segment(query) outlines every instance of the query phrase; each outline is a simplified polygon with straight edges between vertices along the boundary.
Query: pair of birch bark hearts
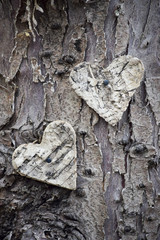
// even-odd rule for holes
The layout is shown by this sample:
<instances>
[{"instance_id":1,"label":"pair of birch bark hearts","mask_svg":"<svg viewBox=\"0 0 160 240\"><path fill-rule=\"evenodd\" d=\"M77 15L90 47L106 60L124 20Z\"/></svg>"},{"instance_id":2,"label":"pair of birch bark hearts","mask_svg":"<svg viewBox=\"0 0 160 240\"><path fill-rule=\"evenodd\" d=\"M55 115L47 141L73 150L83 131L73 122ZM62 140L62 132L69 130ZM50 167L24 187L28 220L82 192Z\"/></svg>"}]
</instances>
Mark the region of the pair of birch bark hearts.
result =
<instances>
[{"instance_id":1,"label":"pair of birch bark hearts","mask_svg":"<svg viewBox=\"0 0 160 240\"><path fill-rule=\"evenodd\" d=\"M138 58L134 58L130 56L121 56L113 61L106 69L103 69L97 65L91 65L85 62L78 65L73 69L70 75L70 83L77 94L86 101L88 105L92 108L103 118L112 125L115 125L121 118L123 113L126 109L131 98L139 86L144 74L144 68L142 63ZM76 165L76 136L74 130L70 124L64 121L56 121L49 124L45 130L43 135L42 142L39 144L32 143L20 145L14 152L12 162L14 169L20 174L27 177L32 178L37 180L69 189L76 189L77 168Z\"/></svg>"}]
</instances>

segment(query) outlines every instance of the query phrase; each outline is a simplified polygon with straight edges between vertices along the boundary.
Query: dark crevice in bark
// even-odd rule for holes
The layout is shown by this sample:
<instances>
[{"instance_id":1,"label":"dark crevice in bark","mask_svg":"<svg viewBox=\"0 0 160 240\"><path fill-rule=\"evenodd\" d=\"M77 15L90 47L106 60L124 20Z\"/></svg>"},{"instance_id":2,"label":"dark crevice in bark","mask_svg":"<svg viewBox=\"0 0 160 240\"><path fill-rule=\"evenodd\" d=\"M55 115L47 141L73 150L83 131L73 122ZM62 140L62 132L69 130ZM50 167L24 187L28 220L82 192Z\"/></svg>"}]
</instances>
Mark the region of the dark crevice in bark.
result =
<instances>
[{"instance_id":1,"label":"dark crevice in bark","mask_svg":"<svg viewBox=\"0 0 160 240\"><path fill-rule=\"evenodd\" d=\"M87 21L86 25L86 29L87 41L87 47L86 47L84 60L88 62L93 63L94 61L94 57L96 45L96 42L97 38L93 30L93 28L92 23L88 23Z\"/></svg>"},{"instance_id":2,"label":"dark crevice in bark","mask_svg":"<svg viewBox=\"0 0 160 240\"><path fill-rule=\"evenodd\" d=\"M148 102L150 101L147 101L147 105L146 105L148 112L150 115L153 128L153 145L155 148L158 155L160 154L158 142L159 125L158 127L156 119L154 113L154 112L150 103Z\"/></svg>"},{"instance_id":3,"label":"dark crevice in bark","mask_svg":"<svg viewBox=\"0 0 160 240\"><path fill-rule=\"evenodd\" d=\"M69 27L70 20L69 19L69 7L68 0L64 0L66 1L66 8L67 22L68 22L66 26L65 25L65 30L62 41L62 51L65 46L65 41Z\"/></svg>"},{"instance_id":4,"label":"dark crevice in bark","mask_svg":"<svg viewBox=\"0 0 160 240\"><path fill-rule=\"evenodd\" d=\"M147 109L150 115L153 128L153 146L155 146L158 156L160 154L159 149L158 140L159 126L157 124L153 109L152 108L152 107L148 99L147 98L147 94L145 82L142 82L141 87L141 99L144 106L146 106Z\"/></svg>"},{"instance_id":5,"label":"dark crevice in bark","mask_svg":"<svg viewBox=\"0 0 160 240\"><path fill-rule=\"evenodd\" d=\"M140 92L141 94L140 95L142 103L144 106L147 106L147 94L145 82L145 77L141 83L140 88Z\"/></svg>"},{"instance_id":6,"label":"dark crevice in bark","mask_svg":"<svg viewBox=\"0 0 160 240\"><path fill-rule=\"evenodd\" d=\"M94 127L94 132L97 139L102 152L103 159L102 166L102 170L104 174L104 175L108 172L112 172L112 165L113 157L111 153L112 151L112 147L110 143L109 144L108 135L108 131L107 124L101 117L98 122Z\"/></svg>"},{"instance_id":7,"label":"dark crevice in bark","mask_svg":"<svg viewBox=\"0 0 160 240\"><path fill-rule=\"evenodd\" d=\"M79 113L81 113L83 109L84 105L84 101L85 100L81 99L81 105L79 111Z\"/></svg>"},{"instance_id":8,"label":"dark crevice in bark","mask_svg":"<svg viewBox=\"0 0 160 240\"><path fill-rule=\"evenodd\" d=\"M114 195L117 193L115 193L117 186L118 188L120 181L121 183L121 177L119 173L114 173L110 175L109 184L107 188L105 196L106 200L107 208L107 216L108 216L105 222L105 234L106 240L114 239L115 240L119 240L120 238L119 239L120 234L118 230L118 226L117 211L120 207L121 209L121 201L118 196L118 199L113 196L112 193L114 190Z\"/></svg>"},{"instance_id":9,"label":"dark crevice in bark","mask_svg":"<svg viewBox=\"0 0 160 240\"><path fill-rule=\"evenodd\" d=\"M148 20L151 8L151 0L149 0L147 14L146 15L146 19L144 21L144 25L142 29L142 35L145 31L145 29L148 24Z\"/></svg>"},{"instance_id":10,"label":"dark crevice in bark","mask_svg":"<svg viewBox=\"0 0 160 240\"><path fill-rule=\"evenodd\" d=\"M129 138L130 146L132 144L133 140L132 138L133 134L133 128L132 123L130 117L130 113L131 103L131 101L132 103L134 96L129 104L129 109L128 107L129 111L128 115L129 117L129 126L130 140Z\"/></svg>"},{"instance_id":11,"label":"dark crevice in bark","mask_svg":"<svg viewBox=\"0 0 160 240\"><path fill-rule=\"evenodd\" d=\"M115 53L115 37L117 22L117 18L114 14L115 7L117 3L116 4L116 0L114 0L109 2L108 13L113 13L106 16L104 28L106 43L106 58L104 64L105 67L109 65L112 61L114 57Z\"/></svg>"},{"instance_id":12,"label":"dark crevice in bark","mask_svg":"<svg viewBox=\"0 0 160 240\"><path fill-rule=\"evenodd\" d=\"M129 39L128 43L127 54L130 54L130 50L133 45L134 39L134 33L132 23L131 25L130 20L128 20L129 26Z\"/></svg>"},{"instance_id":13,"label":"dark crevice in bark","mask_svg":"<svg viewBox=\"0 0 160 240\"><path fill-rule=\"evenodd\" d=\"M118 173L112 173L112 163L113 159L112 152L112 147L108 139L108 135L107 124L101 117L99 121L96 125L95 124L94 130L96 137L101 148L103 160L102 164L102 168L104 179L104 183L106 180L106 174L110 173L109 174L109 178L108 182L109 182L107 189L104 188L104 192L106 190L105 194L105 198L107 207L107 212L108 218L106 219L104 227L105 231L105 239L108 240L112 239L117 240L119 239L118 226L117 218L116 216L116 212L121 203L120 204L120 199L121 197L119 196L121 187L119 186L122 184L124 178ZM113 190L115 196L112 195Z\"/></svg>"},{"instance_id":14,"label":"dark crevice in bark","mask_svg":"<svg viewBox=\"0 0 160 240\"><path fill-rule=\"evenodd\" d=\"M156 240L160 240L160 225L159 223L157 230L157 236Z\"/></svg>"},{"instance_id":15,"label":"dark crevice in bark","mask_svg":"<svg viewBox=\"0 0 160 240\"><path fill-rule=\"evenodd\" d=\"M128 162L128 152L127 154L126 152L124 161L125 167L125 171L127 174L128 165L127 160ZM124 179L125 179L125 178L124 177ZM125 182L124 181L124 183L125 183Z\"/></svg>"},{"instance_id":16,"label":"dark crevice in bark","mask_svg":"<svg viewBox=\"0 0 160 240\"><path fill-rule=\"evenodd\" d=\"M68 0L66 0L66 11L68 23L68 25L70 25L70 21L69 10L69 4Z\"/></svg>"},{"instance_id":17,"label":"dark crevice in bark","mask_svg":"<svg viewBox=\"0 0 160 240\"><path fill-rule=\"evenodd\" d=\"M122 178L121 185L122 183L122 188L125 188L125 179L124 174L121 174L121 180ZM127 171L126 170L126 172L127 172Z\"/></svg>"},{"instance_id":18,"label":"dark crevice in bark","mask_svg":"<svg viewBox=\"0 0 160 240\"><path fill-rule=\"evenodd\" d=\"M18 16L19 16L22 4L21 0L15 0L17 1L12 0L11 3L12 7L11 16L12 14L12 19L14 19L15 34L17 31L17 26Z\"/></svg>"},{"instance_id":19,"label":"dark crevice in bark","mask_svg":"<svg viewBox=\"0 0 160 240\"><path fill-rule=\"evenodd\" d=\"M90 121L90 125L93 126L94 113L91 113Z\"/></svg>"},{"instance_id":20,"label":"dark crevice in bark","mask_svg":"<svg viewBox=\"0 0 160 240\"><path fill-rule=\"evenodd\" d=\"M128 41L126 48L125 55L128 55L129 47L129 43Z\"/></svg>"},{"instance_id":21,"label":"dark crevice in bark","mask_svg":"<svg viewBox=\"0 0 160 240\"><path fill-rule=\"evenodd\" d=\"M137 216L137 228L138 232L142 233L143 231L143 207L141 203L140 208L140 212Z\"/></svg>"},{"instance_id":22,"label":"dark crevice in bark","mask_svg":"<svg viewBox=\"0 0 160 240\"><path fill-rule=\"evenodd\" d=\"M126 48L125 54L128 55L129 55L130 44L130 40L129 38L128 41ZM129 20L127 20L129 31L129 37L130 39L130 24Z\"/></svg>"},{"instance_id":23,"label":"dark crevice in bark","mask_svg":"<svg viewBox=\"0 0 160 240\"><path fill-rule=\"evenodd\" d=\"M15 93L13 105L12 107L14 108L14 112L12 116L9 120L8 123L7 123L0 129L2 130L6 130L11 128L15 122L16 120L16 116L15 112L16 106L16 101L18 94L18 89L16 83L18 81L13 81L15 82L11 81L13 82L9 84L12 85L13 88L15 88Z\"/></svg>"}]
</instances>

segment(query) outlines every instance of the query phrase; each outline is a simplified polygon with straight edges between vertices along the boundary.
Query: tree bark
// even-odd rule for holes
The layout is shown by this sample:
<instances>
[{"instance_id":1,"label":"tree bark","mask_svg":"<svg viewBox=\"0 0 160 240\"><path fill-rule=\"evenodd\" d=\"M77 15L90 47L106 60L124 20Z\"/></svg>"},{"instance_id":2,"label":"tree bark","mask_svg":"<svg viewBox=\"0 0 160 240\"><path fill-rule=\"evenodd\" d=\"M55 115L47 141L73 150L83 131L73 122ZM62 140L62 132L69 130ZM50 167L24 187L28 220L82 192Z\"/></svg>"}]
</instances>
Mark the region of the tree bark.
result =
<instances>
[{"instance_id":1,"label":"tree bark","mask_svg":"<svg viewBox=\"0 0 160 240\"><path fill-rule=\"evenodd\" d=\"M160 108L160 72L159 67L160 63L159 14L160 5L158 0L129 1L103 0L98 1L90 0L34 0L7 0L0 2L0 54L0 196L0 240L43 240L47 239L98 240L144 240L160 240L160 226L159 222L160 212L160 137ZM101 67L105 68L117 57L123 55L130 55L138 58L143 62L145 69L145 76L123 115L122 119L115 126L111 126L86 104L86 102L77 95L69 82L69 75L72 69L79 63L86 61L92 64L96 62ZM12 167L12 153L19 145L36 141L40 144L44 130L49 123L56 120L64 120L70 123L76 132L77 160L77 189L74 191L33 180L19 175Z\"/></svg>"}]
</instances>

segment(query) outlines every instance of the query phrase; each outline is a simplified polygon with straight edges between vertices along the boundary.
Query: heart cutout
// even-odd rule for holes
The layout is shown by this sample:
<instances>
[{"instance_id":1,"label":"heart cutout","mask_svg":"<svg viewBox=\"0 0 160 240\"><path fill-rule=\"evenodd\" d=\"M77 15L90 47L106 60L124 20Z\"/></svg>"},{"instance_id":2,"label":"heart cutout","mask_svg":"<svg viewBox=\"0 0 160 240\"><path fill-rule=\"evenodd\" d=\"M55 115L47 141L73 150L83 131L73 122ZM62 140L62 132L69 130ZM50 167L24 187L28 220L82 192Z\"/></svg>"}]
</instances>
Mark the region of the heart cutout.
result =
<instances>
[{"instance_id":1,"label":"heart cutout","mask_svg":"<svg viewBox=\"0 0 160 240\"><path fill-rule=\"evenodd\" d=\"M50 184L73 190L77 189L76 188L77 169L76 162L76 135L74 130L70 124L64 121L55 121L49 124L44 131L42 140L40 144L33 143L25 144L20 145L14 152L12 158L12 164L14 168L20 175L24 176L40 181Z\"/></svg>"},{"instance_id":2,"label":"heart cutout","mask_svg":"<svg viewBox=\"0 0 160 240\"><path fill-rule=\"evenodd\" d=\"M85 100L88 105L92 108L103 118L109 123L114 126L121 118L123 113L127 108L129 102L136 90L139 86L144 74L144 67L142 62L137 58L128 55L117 58L105 69L97 65L90 65L89 63L85 62L79 64L71 71L70 76L70 80L72 87L79 96Z\"/></svg>"}]
</instances>

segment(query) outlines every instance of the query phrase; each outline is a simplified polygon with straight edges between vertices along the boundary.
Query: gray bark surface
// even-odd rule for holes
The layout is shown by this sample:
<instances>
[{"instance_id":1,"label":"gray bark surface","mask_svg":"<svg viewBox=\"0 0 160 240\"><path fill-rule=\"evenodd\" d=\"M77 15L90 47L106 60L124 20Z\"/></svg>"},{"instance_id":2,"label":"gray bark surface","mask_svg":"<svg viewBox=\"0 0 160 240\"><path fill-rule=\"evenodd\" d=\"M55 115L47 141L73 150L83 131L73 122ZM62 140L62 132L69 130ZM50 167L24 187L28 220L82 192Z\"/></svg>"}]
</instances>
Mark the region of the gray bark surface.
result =
<instances>
[{"instance_id":1,"label":"gray bark surface","mask_svg":"<svg viewBox=\"0 0 160 240\"><path fill-rule=\"evenodd\" d=\"M105 0L96 1L90 0L25 0L6 0L0 2L0 136L0 240L43 240L47 239L88 240L160 240L160 127L160 57L159 53L160 47L159 29L160 15L160 4L158 0L127 1ZM145 70L145 76L140 86L136 91L121 119L116 126L112 126L106 122L79 97L72 88L69 79L69 74L77 64L86 61L91 64L95 63L102 67L106 67L117 57L123 55L130 55L138 58L143 62ZM40 144L44 130L49 123L57 120L64 120L71 124L76 133L77 157L77 189L74 191L51 185L21 176L12 168L12 154L19 145L36 141Z\"/></svg>"}]
</instances>

